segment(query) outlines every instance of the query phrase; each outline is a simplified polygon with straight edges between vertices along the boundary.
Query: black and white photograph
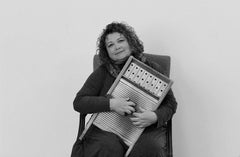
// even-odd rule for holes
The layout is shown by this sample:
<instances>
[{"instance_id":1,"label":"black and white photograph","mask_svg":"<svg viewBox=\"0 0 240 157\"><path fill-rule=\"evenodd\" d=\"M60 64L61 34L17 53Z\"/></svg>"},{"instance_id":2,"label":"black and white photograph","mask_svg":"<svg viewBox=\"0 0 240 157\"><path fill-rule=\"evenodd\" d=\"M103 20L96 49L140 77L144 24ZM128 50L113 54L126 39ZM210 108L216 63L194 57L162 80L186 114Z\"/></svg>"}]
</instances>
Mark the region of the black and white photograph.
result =
<instances>
[{"instance_id":1,"label":"black and white photograph","mask_svg":"<svg viewBox=\"0 0 240 157\"><path fill-rule=\"evenodd\" d=\"M238 95L240 90L240 12L239 8L240 2L236 0L174 0L170 1L154 0L91 0L87 1L79 0L11 0L0 2L0 157L240 157L240 100Z\"/></svg>"}]
</instances>

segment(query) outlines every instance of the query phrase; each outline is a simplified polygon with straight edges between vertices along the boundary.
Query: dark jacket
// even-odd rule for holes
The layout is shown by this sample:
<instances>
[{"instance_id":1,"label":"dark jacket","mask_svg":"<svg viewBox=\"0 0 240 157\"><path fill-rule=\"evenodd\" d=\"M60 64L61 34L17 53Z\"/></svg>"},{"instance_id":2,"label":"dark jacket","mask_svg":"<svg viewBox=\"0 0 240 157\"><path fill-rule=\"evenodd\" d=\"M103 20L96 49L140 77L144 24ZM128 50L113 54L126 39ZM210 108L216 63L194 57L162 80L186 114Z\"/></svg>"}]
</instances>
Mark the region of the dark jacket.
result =
<instances>
[{"instance_id":1,"label":"dark jacket","mask_svg":"<svg viewBox=\"0 0 240 157\"><path fill-rule=\"evenodd\" d=\"M108 71L105 65L102 65L97 69L90 75L86 81L83 86L77 94L75 100L74 98L73 106L74 104L74 109L82 114L94 113L99 112L103 112L110 111L109 98L110 97L106 97L106 94L113 83L115 79ZM173 94L172 90L170 90L164 99L159 107L155 112L156 113L158 118L157 127L164 125L167 121L171 119L173 115L176 111L177 105L177 103ZM161 66L153 62L147 61L147 64L152 67L156 70L164 74L165 73L162 69Z\"/></svg>"}]
</instances>

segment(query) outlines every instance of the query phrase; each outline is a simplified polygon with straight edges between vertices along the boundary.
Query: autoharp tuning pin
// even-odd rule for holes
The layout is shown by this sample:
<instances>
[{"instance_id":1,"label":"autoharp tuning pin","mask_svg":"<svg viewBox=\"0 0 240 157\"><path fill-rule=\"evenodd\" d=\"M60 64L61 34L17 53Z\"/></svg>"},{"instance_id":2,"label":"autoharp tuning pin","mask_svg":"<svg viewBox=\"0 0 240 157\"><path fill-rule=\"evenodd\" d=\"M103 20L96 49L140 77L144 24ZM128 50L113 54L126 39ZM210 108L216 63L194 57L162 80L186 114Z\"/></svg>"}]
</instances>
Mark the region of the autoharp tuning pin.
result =
<instances>
[{"instance_id":1,"label":"autoharp tuning pin","mask_svg":"<svg viewBox=\"0 0 240 157\"><path fill-rule=\"evenodd\" d=\"M165 89L167 88L167 83L166 83L162 81L162 84L157 94L158 97L160 97Z\"/></svg>"},{"instance_id":2,"label":"autoharp tuning pin","mask_svg":"<svg viewBox=\"0 0 240 157\"><path fill-rule=\"evenodd\" d=\"M129 74L130 75L132 71L135 66L135 64L133 63L131 63L128 68L125 72L124 76L127 78L129 78Z\"/></svg>"},{"instance_id":3,"label":"autoharp tuning pin","mask_svg":"<svg viewBox=\"0 0 240 157\"><path fill-rule=\"evenodd\" d=\"M140 68L138 67L140 66L135 65L128 78L133 81L134 77L136 76Z\"/></svg>"},{"instance_id":4,"label":"autoharp tuning pin","mask_svg":"<svg viewBox=\"0 0 240 157\"><path fill-rule=\"evenodd\" d=\"M138 84L139 84L139 82L142 76L145 71L141 68L140 68L137 73L133 80L133 82L134 82Z\"/></svg>"}]
</instances>

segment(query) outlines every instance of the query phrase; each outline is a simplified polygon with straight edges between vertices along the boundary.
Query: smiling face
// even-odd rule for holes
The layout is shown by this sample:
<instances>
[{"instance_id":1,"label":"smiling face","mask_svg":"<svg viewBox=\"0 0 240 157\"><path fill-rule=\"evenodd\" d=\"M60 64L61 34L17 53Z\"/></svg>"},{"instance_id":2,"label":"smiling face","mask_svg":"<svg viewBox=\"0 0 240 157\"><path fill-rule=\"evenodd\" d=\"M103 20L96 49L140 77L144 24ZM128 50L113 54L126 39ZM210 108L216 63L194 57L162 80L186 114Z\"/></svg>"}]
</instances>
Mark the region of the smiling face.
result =
<instances>
[{"instance_id":1,"label":"smiling face","mask_svg":"<svg viewBox=\"0 0 240 157\"><path fill-rule=\"evenodd\" d=\"M108 34L106 37L105 43L108 54L110 58L114 61L120 62L125 60L125 59L131 55L131 50L127 40L122 34L116 32L114 33Z\"/></svg>"}]
</instances>

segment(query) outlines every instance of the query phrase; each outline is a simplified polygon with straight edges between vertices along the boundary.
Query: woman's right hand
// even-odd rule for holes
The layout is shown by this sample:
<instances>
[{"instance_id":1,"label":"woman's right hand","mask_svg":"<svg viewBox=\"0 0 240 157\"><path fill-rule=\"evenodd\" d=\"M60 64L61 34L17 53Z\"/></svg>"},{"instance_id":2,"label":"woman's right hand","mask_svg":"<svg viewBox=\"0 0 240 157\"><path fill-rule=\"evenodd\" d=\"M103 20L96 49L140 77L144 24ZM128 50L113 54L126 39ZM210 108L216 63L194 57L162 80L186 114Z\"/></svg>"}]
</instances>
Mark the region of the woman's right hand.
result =
<instances>
[{"instance_id":1,"label":"woman's right hand","mask_svg":"<svg viewBox=\"0 0 240 157\"><path fill-rule=\"evenodd\" d=\"M115 111L117 113L121 115L132 114L134 111L135 113L135 108L134 108L136 104L133 102L128 99L130 98L114 98L110 99L110 109L111 111Z\"/></svg>"}]
</instances>

